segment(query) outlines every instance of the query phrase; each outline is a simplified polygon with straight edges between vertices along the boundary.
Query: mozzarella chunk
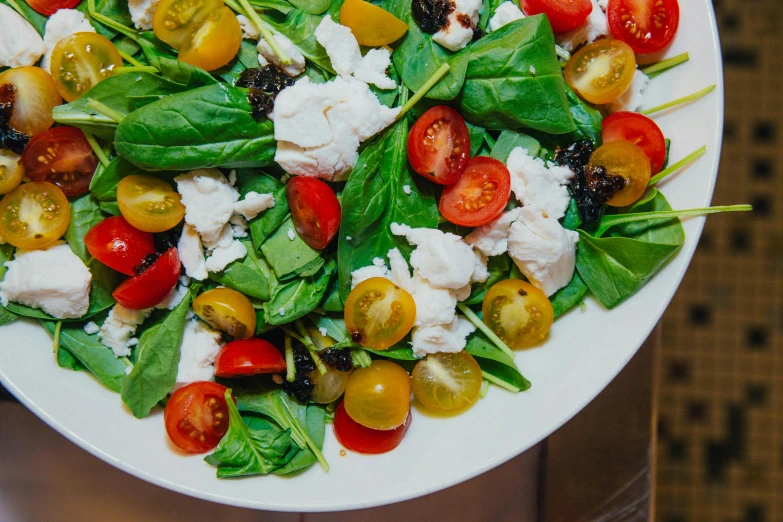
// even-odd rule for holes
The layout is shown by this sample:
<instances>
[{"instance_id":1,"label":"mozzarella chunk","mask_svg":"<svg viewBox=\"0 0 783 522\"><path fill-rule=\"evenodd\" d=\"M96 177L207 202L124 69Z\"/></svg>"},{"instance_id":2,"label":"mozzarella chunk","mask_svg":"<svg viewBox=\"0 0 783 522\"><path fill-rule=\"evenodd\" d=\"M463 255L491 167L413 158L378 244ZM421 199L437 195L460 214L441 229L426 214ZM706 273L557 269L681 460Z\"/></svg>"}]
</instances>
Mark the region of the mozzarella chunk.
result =
<instances>
[{"instance_id":1,"label":"mozzarella chunk","mask_svg":"<svg viewBox=\"0 0 783 522\"><path fill-rule=\"evenodd\" d=\"M254 219L257 215L266 210L275 206L275 202L272 194L261 194L251 191L246 194L244 200L234 203L233 210L237 213L242 215L245 219L250 220Z\"/></svg>"},{"instance_id":2,"label":"mozzarella chunk","mask_svg":"<svg viewBox=\"0 0 783 522\"><path fill-rule=\"evenodd\" d=\"M391 53L390 49L380 48L378 49L372 49L361 59L354 72L354 77L363 82L370 84L374 84L378 88L387 90L396 88L396 82L387 76L387 70L391 63Z\"/></svg>"},{"instance_id":3,"label":"mozzarella chunk","mask_svg":"<svg viewBox=\"0 0 783 522\"><path fill-rule=\"evenodd\" d=\"M432 285L418 274L413 277L411 290L409 290L416 304L416 318L414 324L417 327L424 327L448 324L454 319L457 302L457 298L454 291L448 289L436 287Z\"/></svg>"},{"instance_id":4,"label":"mozzarella chunk","mask_svg":"<svg viewBox=\"0 0 783 522\"><path fill-rule=\"evenodd\" d=\"M243 216L238 214L234 214L230 220L234 238L246 238L249 234L248 229L248 225L247 221Z\"/></svg>"},{"instance_id":5,"label":"mozzarella chunk","mask_svg":"<svg viewBox=\"0 0 783 522\"><path fill-rule=\"evenodd\" d=\"M152 22L154 12L159 0L128 0L128 7L132 21L137 29L148 31L153 29Z\"/></svg>"},{"instance_id":6,"label":"mozzarella chunk","mask_svg":"<svg viewBox=\"0 0 783 522\"><path fill-rule=\"evenodd\" d=\"M607 106L608 112L613 113L623 111L629 111L634 112L640 109L644 100L644 95L650 83L650 78L643 72L637 69L635 73L631 84L624 94Z\"/></svg>"},{"instance_id":7,"label":"mozzarella chunk","mask_svg":"<svg viewBox=\"0 0 783 522\"><path fill-rule=\"evenodd\" d=\"M508 236L509 230L513 222L518 218L522 208L515 208L503 214L488 224L478 227L467 236L465 238L465 242L486 256L496 256L505 253L508 249Z\"/></svg>"},{"instance_id":8,"label":"mozzarella chunk","mask_svg":"<svg viewBox=\"0 0 783 522\"><path fill-rule=\"evenodd\" d=\"M205 265L208 272L222 272L230 263L243 258L247 255L247 251L244 245L239 240L233 240L228 246L216 248L210 257L206 261Z\"/></svg>"},{"instance_id":9,"label":"mozzarella chunk","mask_svg":"<svg viewBox=\"0 0 783 522\"><path fill-rule=\"evenodd\" d=\"M213 330L199 320L194 318L186 324L182 339L180 360L178 366L175 389L192 382L214 380L214 362L222 346L221 334Z\"/></svg>"},{"instance_id":10,"label":"mozzarella chunk","mask_svg":"<svg viewBox=\"0 0 783 522\"><path fill-rule=\"evenodd\" d=\"M544 216L541 211L532 207L522 207L518 220L511 225L508 241L509 254L517 266L533 285L542 290L548 297L570 282L573 276L575 265L576 244L579 237L577 233L563 228L555 218Z\"/></svg>"},{"instance_id":11,"label":"mozzarella chunk","mask_svg":"<svg viewBox=\"0 0 783 522\"><path fill-rule=\"evenodd\" d=\"M327 14L322 20L316 29L314 34L319 44L324 47L335 71L338 75L343 76L352 74L356 69L362 59L360 49L357 41L350 29L337 23Z\"/></svg>"},{"instance_id":12,"label":"mozzarella chunk","mask_svg":"<svg viewBox=\"0 0 783 522\"><path fill-rule=\"evenodd\" d=\"M382 277L391 280L391 274L388 269L384 266L369 265L355 270L351 273L351 287L352 289L361 283L369 279L377 277Z\"/></svg>"},{"instance_id":13,"label":"mozzarella chunk","mask_svg":"<svg viewBox=\"0 0 783 522\"><path fill-rule=\"evenodd\" d=\"M87 335L93 335L97 334L100 330L100 327L93 321L89 321L84 325L83 330Z\"/></svg>"},{"instance_id":14,"label":"mozzarella chunk","mask_svg":"<svg viewBox=\"0 0 783 522\"><path fill-rule=\"evenodd\" d=\"M570 201L570 196L565 186L575 174L569 167L552 164L546 165L543 160L529 156L527 150L521 147L516 147L511 153L508 159L507 164L511 177L511 187L517 198L523 205L532 206L541 210L547 215L558 219L564 216Z\"/></svg>"},{"instance_id":15,"label":"mozzarella chunk","mask_svg":"<svg viewBox=\"0 0 783 522\"><path fill-rule=\"evenodd\" d=\"M489 22L489 27L491 32L496 31L505 25L519 19L525 18L525 15L513 1L507 1L498 6Z\"/></svg>"},{"instance_id":16,"label":"mozzarella chunk","mask_svg":"<svg viewBox=\"0 0 783 522\"><path fill-rule=\"evenodd\" d=\"M260 38L257 45L257 49L259 53L259 65L264 65L271 63L278 67L291 77L296 77L302 74L305 69L305 58L298 48L285 36L277 32L274 36L278 44L286 53L291 61L288 65L283 65L272 49L269 43L264 38Z\"/></svg>"},{"instance_id":17,"label":"mozzarella chunk","mask_svg":"<svg viewBox=\"0 0 783 522\"><path fill-rule=\"evenodd\" d=\"M9 67L14 68L34 65L38 61L45 51L44 41L32 25L24 18L11 8L4 4L0 4L0 26L2 30L0 34L0 67Z\"/></svg>"},{"instance_id":18,"label":"mozzarella chunk","mask_svg":"<svg viewBox=\"0 0 783 522\"><path fill-rule=\"evenodd\" d=\"M608 7L609 0L597 0L599 5L603 11L605 11L609 8Z\"/></svg>"},{"instance_id":19,"label":"mozzarella chunk","mask_svg":"<svg viewBox=\"0 0 783 522\"><path fill-rule=\"evenodd\" d=\"M74 9L58 9L48 20L45 26L44 39L45 53L41 65L44 70L50 71L50 63L53 50L57 43L62 39L75 33L82 32L88 32L95 33L95 30L86 18L83 13Z\"/></svg>"},{"instance_id":20,"label":"mozzarella chunk","mask_svg":"<svg viewBox=\"0 0 783 522\"><path fill-rule=\"evenodd\" d=\"M130 310L117 303L111 310L100 330L97 335L103 345L109 347L117 358L129 356L134 345L138 344L138 340L133 337L137 329L149 316L152 312L153 308L138 310Z\"/></svg>"},{"instance_id":21,"label":"mozzarella chunk","mask_svg":"<svg viewBox=\"0 0 783 522\"><path fill-rule=\"evenodd\" d=\"M448 17L446 25L433 35L432 39L442 46L454 52L456 52L466 47L470 43L473 38L475 28L479 20L479 11L482 7L482 0L451 0L454 7Z\"/></svg>"},{"instance_id":22,"label":"mozzarella chunk","mask_svg":"<svg viewBox=\"0 0 783 522\"><path fill-rule=\"evenodd\" d=\"M0 303L6 307L10 301L39 309L58 319L77 319L88 312L92 276L86 265L72 251L64 241L59 241L44 249L34 250L18 249L13 260L5 263L7 270L4 280L0 284Z\"/></svg>"},{"instance_id":23,"label":"mozzarella chunk","mask_svg":"<svg viewBox=\"0 0 783 522\"><path fill-rule=\"evenodd\" d=\"M239 198L239 194L236 189L232 187L224 175L218 169L198 169L175 178L182 202L186 208L185 221L194 227L206 245L218 241L225 226L229 221L234 211L234 204Z\"/></svg>"},{"instance_id":24,"label":"mozzarella chunk","mask_svg":"<svg viewBox=\"0 0 783 522\"><path fill-rule=\"evenodd\" d=\"M178 245L178 255L188 277L201 281L207 279L208 275L202 243L199 235L195 228L191 225L185 223Z\"/></svg>"},{"instance_id":25,"label":"mozzarella chunk","mask_svg":"<svg viewBox=\"0 0 783 522\"><path fill-rule=\"evenodd\" d=\"M418 357L423 357L429 354L441 352L450 353L456 353L462 351L465 347L467 343L467 338L471 333L475 331L475 327L467 320L461 317L455 317L449 324L416 328L413 332L412 337L412 347L414 355Z\"/></svg>"},{"instance_id":26,"label":"mozzarella chunk","mask_svg":"<svg viewBox=\"0 0 783 522\"><path fill-rule=\"evenodd\" d=\"M595 42L599 37L609 34L609 29L606 15L596 0L592 0L593 10L583 25L573 30L556 36L559 45L570 52L575 50L580 44Z\"/></svg>"}]
</instances>

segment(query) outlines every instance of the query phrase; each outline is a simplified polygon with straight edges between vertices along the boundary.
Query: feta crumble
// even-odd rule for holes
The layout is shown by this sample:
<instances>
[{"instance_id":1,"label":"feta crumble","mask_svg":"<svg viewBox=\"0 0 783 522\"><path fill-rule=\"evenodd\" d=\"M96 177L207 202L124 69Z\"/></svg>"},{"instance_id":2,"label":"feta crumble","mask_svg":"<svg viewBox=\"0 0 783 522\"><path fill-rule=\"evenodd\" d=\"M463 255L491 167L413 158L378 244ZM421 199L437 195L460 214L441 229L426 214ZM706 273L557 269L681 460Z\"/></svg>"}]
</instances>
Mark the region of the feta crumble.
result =
<instances>
[{"instance_id":1,"label":"feta crumble","mask_svg":"<svg viewBox=\"0 0 783 522\"><path fill-rule=\"evenodd\" d=\"M234 212L242 215L245 219L250 220L254 219L259 214L264 211L275 206L275 202L272 194L260 194L251 190L245 196L243 200L234 203L233 208Z\"/></svg>"},{"instance_id":2,"label":"feta crumble","mask_svg":"<svg viewBox=\"0 0 783 522\"><path fill-rule=\"evenodd\" d=\"M541 210L548 216L558 219L564 216L570 202L570 197L566 185L574 175L573 171L566 166L560 166L552 163L546 164L539 158L534 158L529 155L527 150L521 147L516 147L510 154L507 162L507 166L511 175L511 187L516 197L523 205L532 206Z\"/></svg>"},{"instance_id":3,"label":"feta crumble","mask_svg":"<svg viewBox=\"0 0 783 522\"><path fill-rule=\"evenodd\" d=\"M14 68L34 65L45 52L45 43L33 26L13 9L4 4L0 4L0 25L3 29L0 33L0 67L9 67Z\"/></svg>"},{"instance_id":4,"label":"feta crumble","mask_svg":"<svg viewBox=\"0 0 783 522\"><path fill-rule=\"evenodd\" d=\"M97 334L100 330L100 327L93 321L89 321L84 325L83 330L87 335L93 335Z\"/></svg>"},{"instance_id":5,"label":"feta crumble","mask_svg":"<svg viewBox=\"0 0 783 522\"><path fill-rule=\"evenodd\" d=\"M612 113L623 111L629 111L634 112L639 110L642 106L644 99L644 95L650 83L650 78L643 72L637 69L635 73L631 84L627 90L621 96L611 103L606 106L609 112Z\"/></svg>"},{"instance_id":6,"label":"feta crumble","mask_svg":"<svg viewBox=\"0 0 783 522\"><path fill-rule=\"evenodd\" d=\"M403 191L406 195L410 195L412 191L411 186L406 184L402 186Z\"/></svg>"},{"instance_id":7,"label":"feta crumble","mask_svg":"<svg viewBox=\"0 0 783 522\"><path fill-rule=\"evenodd\" d=\"M355 78L365 83L372 84L381 89L387 90L396 88L396 82L387 76L387 71L391 63L391 52L388 48L370 49L365 56L360 61L353 72Z\"/></svg>"},{"instance_id":8,"label":"feta crumble","mask_svg":"<svg viewBox=\"0 0 783 522\"><path fill-rule=\"evenodd\" d=\"M207 279L208 275L205 256L200 236L193 225L185 224L178 245L178 253L182 264L188 277L200 281Z\"/></svg>"},{"instance_id":9,"label":"feta crumble","mask_svg":"<svg viewBox=\"0 0 783 522\"><path fill-rule=\"evenodd\" d=\"M469 235L465 237L465 242L486 256L496 256L505 253L508 249L508 236L509 230L513 222L517 220L522 208L517 208L503 213L493 221L485 225L475 228Z\"/></svg>"},{"instance_id":10,"label":"feta crumble","mask_svg":"<svg viewBox=\"0 0 783 522\"><path fill-rule=\"evenodd\" d=\"M186 324L182 339L180 360L178 366L175 389L189 383L199 381L209 381L214 380L214 362L223 345L221 335L199 320L194 318Z\"/></svg>"},{"instance_id":11,"label":"feta crumble","mask_svg":"<svg viewBox=\"0 0 783 522\"><path fill-rule=\"evenodd\" d=\"M210 257L206 261L205 266L207 271L215 273L223 271L230 263L244 258L247 254L247 250L241 241L234 240L227 246L222 246L215 249Z\"/></svg>"},{"instance_id":12,"label":"feta crumble","mask_svg":"<svg viewBox=\"0 0 783 522\"><path fill-rule=\"evenodd\" d=\"M454 8L448 16L446 25L433 35L432 40L449 50L456 52L464 48L470 43L473 38L474 30L479 20L479 11L482 7L482 0L453 0ZM469 23L463 23L466 19Z\"/></svg>"},{"instance_id":13,"label":"feta crumble","mask_svg":"<svg viewBox=\"0 0 783 522\"><path fill-rule=\"evenodd\" d=\"M259 65L263 66L271 63L278 67L291 77L296 77L302 74L305 70L306 63L304 55L300 51L287 37L279 33L275 33L275 39L279 45L286 53L291 61L289 65L283 65L272 49L271 45L264 38L260 38L257 45Z\"/></svg>"},{"instance_id":14,"label":"feta crumble","mask_svg":"<svg viewBox=\"0 0 783 522\"><path fill-rule=\"evenodd\" d=\"M289 240L293 241L296 237L296 235L293 229L289 228L288 228L287 232L287 236Z\"/></svg>"},{"instance_id":15,"label":"feta crumble","mask_svg":"<svg viewBox=\"0 0 783 522\"><path fill-rule=\"evenodd\" d=\"M412 345L414 353L417 357L422 357L428 354L441 352L450 353L456 353L462 351L465 347L467 343L467 337L475 331L475 327L467 320L461 317L455 317L449 324L423 327L417 328L412 332Z\"/></svg>"},{"instance_id":16,"label":"feta crumble","mask_svg":"<svg viewBox=\"0 0 783 522\"><path fill-rule=\"evenodd\" d=\"M140 30L148 31L153 29L152 22L154 12L159 0L128 0L128 7L132 21L136 28Z\"/></svg>"},{"instance_id":17,"label":"feta crumble","mask_svg":"<svg viewBox=\"0 0 783 522\"><path fill-rule=\"evenodd\" d=\"M186 223L194 227L201 236L204 243L209 244L217 241L234 212L234 204L239 200L239 194L222 173L216 169L198 169L176 177L175 180L182 202L186 209L185 219Z\"/></svg>"},{"instance_id":18,"label":"feta crumble","mask_svg":"<svg viewBox=\"0 0 783 522\"><path fill-rule=\"evenodd\" d=\"M497 7L489 22L490 33L496 31L502 27L516 20L525 18L525 15L513 1L506 1Z\"/></svg>"},{"instance_id":19,"label":"feta crumble","mask_svg":"<svg viewBox=\"0 0 783 522\"><path fill-rule=\"evenodd\" d=\"M316 29L314 34L319 44L324 47L329 58L336 73L341 76L346 76L352 74L356 69L362 59L358 42L349 28L335 22L328 14L322 20Z\"/></svg>"},{"instance_id":20,"label":"feta crumble","mask_svg":"<svg viewBox=\"0 0 783 522\"><path fill-rule=\"evenodd\" d=\"M103 345L109 347L117 358L130 356L132 347L138 344L138 340L133 337L137 329L149 316L153 310L152 308L140 310L130 310L117 303L111 310L99 331L98 336Z\"/></svg>"},{"instance_id":21,"label":"feta crumble","mask_svg":"<svg viewBox=\"0 0 783 522\"><path fill-rule=\"evenodd\" d=\"M561 47L570 52L574 51L578 47L582 44L593 42L599 38L609 33L609 29L606 15L596 0L592 0L592 11L583 25L563 34L556 35L557 41Z\"/></svg>"},{"instance_id":22,"label":"feta crumble","mask_svg":"<svg viewBox=\"0 0 783 522\"><path fill-rule=\"evenodd\" d=\"M59 9L50 17L46 23L43 41L45 48L45 52L40 67L47 71L50 71L51 56L54 48L60 40L75 33L82 32L86 32L95 33L96 32L83 13L74 9Z\"/></svg>"}]
</instances>

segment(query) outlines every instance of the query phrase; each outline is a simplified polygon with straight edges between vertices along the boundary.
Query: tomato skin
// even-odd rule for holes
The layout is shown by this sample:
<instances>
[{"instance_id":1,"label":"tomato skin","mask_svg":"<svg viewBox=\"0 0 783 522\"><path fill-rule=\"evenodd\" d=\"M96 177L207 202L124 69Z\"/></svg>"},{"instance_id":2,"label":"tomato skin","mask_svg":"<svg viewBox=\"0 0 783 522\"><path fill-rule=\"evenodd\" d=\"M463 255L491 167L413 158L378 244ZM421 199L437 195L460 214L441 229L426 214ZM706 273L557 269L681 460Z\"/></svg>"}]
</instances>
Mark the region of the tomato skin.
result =
<instances>
[{"instance_id":1,"label":"tomato skin","mask_svg":"<svg viewBox=\"0 0 783 522\"><path fill-rule=\"evenodd\" d=\"M133 310L139 310L153 307L161 303L171 292L176 286L180 277L181 267L179 256L176 248L172 247L158 258L152 265L139 275L129 278L118 286L114 291L112 295L117 302L126 308Z\"/></svg>"},{"instance_id":2,"label":"tomato skin","mask_svg":"<svg viewBox=\"0 0 783 522\"><path fill-rule=\"evenodd\" d=\"M464 118L452 108L447 106L436 106L425 112L412 126L409 133L407 145L407 153L410 164L414 171L437 184L448 185L456 182L462 175L466 168L470 154L470 136Z\"/></svg>"},{"instance_id":3,"label":"tomato skin","mask_svg":"<svg viewBox=\"0 0 783 522\"><path fill-rule=\"evenodd\" d=\"M490 288L486 295L482 304L482 314L488 327L512 349L518 349L530 347L545 338L551 328L554 318L554 312L550 301L545 293L528 282L516 279L510 279L496 283Z\"/></svg>"},{"instance_id":4,"label":"tomato skin","mask_svg":"<svg viewBox=\"0 0 783 522\"><path fill-rule=\"evenodd\" d=\"M489 223L500 215L506 207L510 196L511 186L510 174L505 165L496 159L488 157L474 157L469 160L465 172L457 182L444 188L439 204L439 210L444 217L451 222L462 226L475 227Z\"/></svg>"},{"instance_id":5,"label":"tomato skin","mask_svg":"<svg viewBox=\"0 0 783 522\"><path fill-rule=\"evenodd\" d=\"M147 175L131 175L122 179L117 187L117 200L120 211L123 216L134 227L147 232L157 233L169 230L181 222L185 214L185 208L181 201L181 196L173 189L171 185L160 179Z\"/></svg>"},{"instance_id":6,"label":"tomato skin","mask_svg":"<svg viewBox=\"0 0 783 522\"><path fill-rule=\"evenodd\" d=\"M0 90L4 102L7 103L9 95L12 96L13 106L11 117L8 123L10 127L31 137L51 127L54 123L52 116L52 109L63 102L52 77L49 72L34 66L9 69L0 74L0 87L10 83L11 89L5 87Z\"/></svg>"},{"instance_id":7,"label":"tomato skin","mask_svg":"<svg viewBox=\"0 0 783 522\"><path fill-rule=\"evenodd\" d=\"M43 249L60 239L67 230L71 218L69 202L59 187L47 182L29 182L21 185L4 196L0 202L0 237L17 248L30 249Z\"/></svg>"},{"instance_id":8,"label":"tomato skin","mask_svg":"<svg viewBox=\"0 0 783 522\"><path fill-rule=\"evenodd\" d=\"M246 296L235 290L227 288L216 288L206 291L193 301L192 307L196 315L216 329L222 331L235 338L249 338L253 336L256 328L256 314L252 304Z\"/></svg>"},{"instance_id":9,"label":"tomato skin","mask_svg":"<svg viewBox=\"0 0 783 522\"><path fill-rule=\"evenodd\" d=\"M233 59L239 50L242 39L242 32L238 20L231 9L227 7L222 7L206 18L199 28L195 30L184 44L178 55L179 60L204 69L208 71L212 71L225 65Z\"/></svg>"},{"instance_id":10,"label":"tomato skin","mask_svg":"<svg viewBox=\"0 0 783 522\"><path fill-rule=\"evenodd\" d=\"M133 227L121 216L113 216L105 219L90 229L85 236L84 241L87 248L91 255L102 263L119 272L129 276L136 276L136 268L140 266L148 255L155 254L156 250L152 233L141 231Z\"/></svg>"},{"instance_id":11,"label":"tomato skin","mask_svg":"<svg viewBox=\"0 0 783 522\"><path fill-rule=\"evenodd\" d=\"M437 353L431 354L417 362L412 373L412 387L415 398L430 410L445 412L455 412L463 410L469 407L479 399L482 383L482 371L479 365L472 356L464 351L453 353Z\"/></svg>"},{"instance_id":12,"label":"tomato skin","mask_svg":"<svg viewBox=\"0 0 783 522\"><path fill-rule=\"evenodd\" d=\"M155 7L152 23L155 36L179 51L188 39L203 23L211 14L224 6L223 0L160 0Z\"/></svg>"},{"instance_id":13,"label":"tomato skin","mask_svg":"<svg viewBox=\"0 0 783 522\"><path fill-rule=\"evenodd\" d=\"M365 454L382 454L393 450L400 444L412 421L410 411L403 425L390 430L377 430L365 427L355 421L347 414L343 401L339 405L335 413L333 422L335 435L339 443L349 450Z\"/></svg>"},{"instance_id":14,"label":"tomato skin","mask_svg":"<svg viewBox=\"0 0 783 522\"><path fill-rule=\"evenodd\" d=\"M344 311L346 326L354 341L364 346L377 350L386 350L404 338L413 326L416 316L416 308L415 301L409 293L384 277L375 277L366 280L356 286L351 292L346 300Z\"/></svg>"},{"instance_id":15,"label":"tomato skin","mask_svg":"<svg viewBox=\"0 0 783 522\"><path fill-rule=\"evenodd\" d=\"M341 208L335 192L324 182L316 178L298 176L291 179L286 186L286 194L288 203L297 232L310 247L317 250L324 249L333 239L339 230L341 219Z\"/></svg>"},{"instance_id":16,"label":"tomato skin","mask_svg":"<svg viewBox=\"0 0 783 522\"><path fill-rule=\"evenodd\" d=\"M184 452L193 454L204 453L216 447L229 428L228 408L225 397L226 388L214 382L200 381L185 385L174 392L167 403L164 413L164 422L167 433L172 443Z\"/></svg>"},{"instance_id":17,"label":"tomato skin","mask_svg":"<svg viewBox=\"0 0 783 522\"><path fill-rule=\"evenodd\" d=\"M350 28L360 45L375 47L391 44L403 36L408 29L407 24L382 8L364 0L346 0L341 7L339 19L341 24Z\"/></svg>"},{"instance_id":18,"label":"tomato skin","mask_svg":"<svg viewBox=\"0 0 783 522\"><path fill-rule=\"evenodd\" d=\"M592 3L588 0L520 0L520 4L522 9L527 16L537 15L542 13L546 15L552 26L553 31L558 32L566 32L574 29L584 24L587 18L591 13L593 8Z\"/></svg>"},{"instance_id":19,"label":"tomato skin","mask_svg":"<svg viewBox=\"0 0 783 522\"><path fill-rule=\"evenodd\" d=\"M344 403L347 412L353 420L366 427L381 430L387 430L397 428L405 422L410 410L411 379L407 372L400 366L388 360L374 360L371 366L354 370L345 389Z\"/></svg>"},{"instance_id":20,"label":"tomato skin","mask_svg":"<svg viewBox=\"0 0 783 522\"><path fill-rule=\"evenodd\" d=\"M602 123L602 133L603 143L622 140L633 143L642 149L650 160L652 175L661 172L666 156L666 145L665 138L661 130L655 122L646 116L633 112L617 112L604 119Z\"/></svg>"},{"instance_id":21,"label":"tomato skin","mask_svg":"<svg viewBox=\"0 0 783 522\"><path fill-rule=\"evenodd\" d=\"M0 148L0 195L4 195L12 191L18 187L24 176L24 168L21 162L21 157L13 152L7 149Z\"/></svg>"},{"instance_id":22,"label":"tomato skin","mask_svg":"<svg viewBox=\"0 0 783 522\"><path fill-rule=\"evenodd\" d=\"M612 196L607 205L615 207L622 207L632 204L640 198L646 189L651 176L651 167L650 160L641 148L630 142L621 140L606 143L600 147L593 153L585 171L586 176L589 183L595 169L600 166L605 168L608 174L624 178L626 183L624 188Z\"/></svg>"},{"instance_id":23,"label":"tomato skin","mask_svg":"<svg viewBox=\"0 0 783 522\"><path fill-rule=\"evenodd\" d=\"M48 17L55 13L58 9L71 9L76 7L80 2L80 0L29 0L28 4L37 12Z\"/></svg>"},{"instance_id":24,"label":"tomato skin","mask_svg":"<svg viewBox=\"0 0 783 522\"><path fill-rule=\"evenodd\" d=\"M649 54L659 51L667 46L673 39L678 29L680 16L680 10L678 0L610 0L607 9L607 19L612 36L627 43L638 54ZM645 4L643 10L650 14L645 20L636 8L641 4Z\"/></svg>"},{"instance_id":25,"label":"tomato skin","mask_svg":"<svg viewBox=\"0 0 783 522\"><path fill-rule=\"evenodd\" d=\"M285 358L275 346L262 339L252 338L231 341L222 348L215 361L215 376L226 378L261 374L286 372L286 365Z\"/></svg>"},{"instance_id":26,"label":"tomato skin","mask_svg":"<svg viewBox=\"0 0 783 522\"><path fill-rule=\"evenodd\" d=\"M122 59L116 46L107 38L99 34L90 32L81 32L72 34L58 41L52 52L50 68L57 90L66 101L71 102L80 98L97 84L114 74L114 69L122 66Z\"/></svg>"},{"instance_id":27,"label":"tomato skin","mask_svg":"<svg viewBox=\"0 0 783 522\"><path fill-rule=\"evenodd\" d=\"M98 163L98 159L86 139L82 130L73 127L62 126L51 128L33 137L27 145L22 155L22 163L27 174L33 181L47 181L60 187L67 196L75 196L87 193L93 176Z\"/></svg>"}]
</instances>

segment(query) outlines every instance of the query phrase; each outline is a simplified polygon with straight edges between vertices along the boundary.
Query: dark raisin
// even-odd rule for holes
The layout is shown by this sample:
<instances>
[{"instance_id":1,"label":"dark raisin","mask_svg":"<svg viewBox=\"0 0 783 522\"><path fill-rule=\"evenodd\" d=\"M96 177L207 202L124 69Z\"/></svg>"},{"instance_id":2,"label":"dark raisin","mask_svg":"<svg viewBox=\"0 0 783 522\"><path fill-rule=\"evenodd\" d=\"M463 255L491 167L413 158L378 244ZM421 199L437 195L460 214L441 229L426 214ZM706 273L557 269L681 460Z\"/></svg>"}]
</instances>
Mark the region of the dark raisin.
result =
<instances>
[{"instance_id":1,"label":"dark raisin","mask_svg":"<svg viewBox=\"0 0 783 522\"><path fill-rule=\"evenodd\" d=\"M175 228L161 233L154 234L153 237L156 251L161 254L174 247L178 247L178 242L182 232L180 226Z\"/></svg>"},{"instance_id":2,"label":"dark raisin","mask_svg":"<svg viewBox=\"0 0 783 522\"><path fill-rule=\"evenodd\" d=\"M135 268L136 275L140 275L143 273L155 263L160 256L160 254L150 254L146 256L141 264Z\"/></svg>"},{"instance_id":3,"label":"dark raisin","mask_svg":"<svg viewBox=\"0 0 783 522\"><path fill-rule=\"evenodd\" d=\"M16 93L16 88L12 83L0 85L0 143L1 145L20 155L31 137L11 127L9 123L12 116Z\"/></svg>"},{"instance_id":4,"label":"dark raisin","mask_svg":"<svg viewBox=\"0 0 783 522\"><path fill-rule=\"evenodd\" d=\"M354 332L352 333L351 334L351 338L354 343L361 344L361 343L363 339L363 335L359 332Z\"/></svg>"},{"instance_id":5,"label":"dark raisin","mask_svg":"<svg viewBox=\"0 0 783 522\"><path fill-rule=\"evenodd\" d=\"M25 147L31 138L23 133L11 128L5 127L0 127L0 143L13 152L21 155Z\"/></svg>"},{"instance_id":6,"label":"dark raisin","mask_svg":"<svg viewBox=\"0 0 783 522\"><path fill-rule=\"evenodd\" d=\"M279 92L293 84L295 80L273 65L267 65L262 67L247 69L241 73L239 78L236 82L236 86L249 88L248 100L253 108L252 115L254 119L258 120L266 117L273 108L275 98Z\"/></svg>"},{"instance_id":7,"label":"dark raisin","mask_svg":"<svg viewBox=\"0 0 783 522\"><path fill-rule=\"evenodd\" d=\"M251 88L248 93L247 97L252 109L251 115L257 121L266 117L273 109L274 105L275 95L269 94L254 88Z\"/></svg>"},{"instance_id":8,"label":"dark raisin","mask_svg":"<svg viewBox=\"0 0 783 522\"><path fill-rule=\"evenodd\" d=\"M350 371L353 367L353 361L351 355L351 350L346 348L342 349L336 349L330 348L320 351L318 354L325 364L339 371L346 372Z\"/></svg>"},{"instance_id":9,"label":"dark raisin","mask_svg":"<svg viewBox=\"0 0 783 522\"><path fill-rule=\"evenodd\" d=\"M474 42L480 39L484 36L484 32L478 27L474 27L473 29L473 33L472 40Z\"/></svg>"},{"instance_id":10,"label":"dark raisin","mask_svg":"<svg viewBox=\"0 0 783 522\"><path fill-rule=\"evenodd\" d=\"M283 390L294 397L299 402L305 404L309 402L312 392L314 388L314 384L307 375L315 369L315 364L306 347L294 339L293 343L294 365L296 369L295 380L292 382L285 381L283 384Z\"/></svg>"},{"instance_id":11,"label":"dark raisin","mask_svg":"<svg viewBox=\"0 0 783 522\"><path fill-rule=\"evenodd\" d=\"M412 13L415 20L422 32L430 34L434 34L448 25L448 16L455 8L454 3L449 0L412 0Z\"/></svg>"}]
</instances>

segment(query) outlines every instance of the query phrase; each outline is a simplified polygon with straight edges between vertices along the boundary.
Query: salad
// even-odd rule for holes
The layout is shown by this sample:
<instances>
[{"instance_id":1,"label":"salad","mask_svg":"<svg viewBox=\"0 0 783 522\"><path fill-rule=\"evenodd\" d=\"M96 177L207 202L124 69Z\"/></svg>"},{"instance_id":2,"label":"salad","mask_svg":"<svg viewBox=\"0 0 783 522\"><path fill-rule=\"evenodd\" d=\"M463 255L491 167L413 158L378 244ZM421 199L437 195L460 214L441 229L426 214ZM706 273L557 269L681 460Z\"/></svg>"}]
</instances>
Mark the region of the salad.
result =
<instances>
[{"instance_id":1,"label":"salad","mask_svg":"<svg viewBox=\"0 0 783 522\"><path fill-rule=\"evenodd\" d=\"M489 393L520 393L532 386L515 363L515 350L544 346L553 322L591 295L606 308L616 307L643 287L685 242L680 217L750 209L745 205L674 211L656 185L705 153L705 147L670 165L668 140L651 116L708 95L714 86L643 112L644 94L661 74L688 61L688 53L640 67L646 56L666 49L680 25L678 0L287 0L0 0L0 325L32 317L52 335L56 364L67 370L90 373L140 419L162 406L166 434L183 453L203 454L221 477L290 473L327 462L321 451L328 423L345 449L368 454L389 452L401 444L412 421L411 400L437 412L459 413Z\"/></svg>"}]
</instances>

